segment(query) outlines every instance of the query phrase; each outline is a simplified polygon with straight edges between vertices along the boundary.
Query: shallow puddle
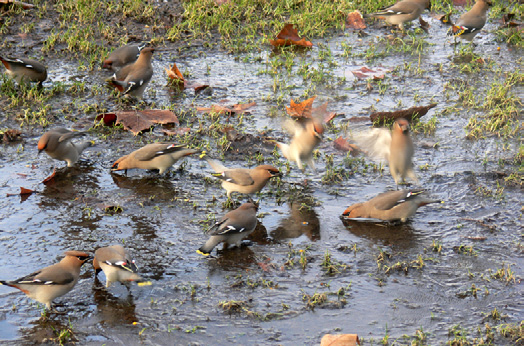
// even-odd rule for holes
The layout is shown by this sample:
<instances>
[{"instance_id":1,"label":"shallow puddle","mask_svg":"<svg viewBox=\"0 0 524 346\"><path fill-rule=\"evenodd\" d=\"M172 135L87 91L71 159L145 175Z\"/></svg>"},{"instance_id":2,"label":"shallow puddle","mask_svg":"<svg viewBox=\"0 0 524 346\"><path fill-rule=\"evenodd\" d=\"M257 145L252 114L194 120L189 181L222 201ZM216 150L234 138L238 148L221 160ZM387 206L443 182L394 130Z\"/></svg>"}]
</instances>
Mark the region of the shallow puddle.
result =
<instances>
[{"instance_id":1,"label":"shallow puddle","mask_svg":"<svg viewBox=\"0 0 524 346\"><path fill-rule=\"evenodd\" d=\"M283 140L287 138L281 127L290 98L299 101L317 94L316 106L329 100L328 110L340 113L327 130L316 161L319 174L300 172L292 163L287 173L284 159L272 156L273 147L260 140L253 145L268 163L278 163L286 176L268 185L260 196L259 223L249 246L216 252L207 259L194 252L205 242L204 225L224 214L225 191L209 177L212 171L205 161L190 156L164 176L132 169L127 175L110 173L109 167L117 158L149 142L166 140L158 124L152 132L134 138L130 132L96 128L87 135L96 142L76 167L67 169L44 154L37 156L36 143L43 130L38 126L22 126L23 141L0 146L0 195L17 193L20 186L38 191L27 197L13 196L0 199L0 263L2 280L14 279L60 260L62 252L69 249L92 251L111 244L122 244L132 252L142 275L154 283L150 286L131 285L129 290L118 284L103 290L104 276L95 281L92 265L85 265L79 282L72 292L56 300L63 315L51 313L46 320L40 316L42 308L12 288L0 286L0 339L7 344L38 343L58 337L55 331L70 329L81 345L182 344L317 344L324 333L357 333L366 340L381 340L387 333L393 341L423 330L431 344L444 344L455 325L473 333L480 325L522 322L524 307L520 279L524 265L522 246L522 189L505 185L502 194L483 194L478 191L496 191L500 172L515 169L498 163L514 157L520 138L468 140L464 128L472 114L483 111L467 109L456 114L441 114L458 100L446 87L451 79L464 80L481 90L501 75L486 68L470 75L450 68L455 52L439 23L432 19L428 43L419 54L388 52L384 57L366 61L365 57L344 57L344 44L364 53L372 43L380 48L385 30L373 26L366 31L374 35L360 38L350 31L327 40L313 40L315 48L296 55L292 71L282 69L276 78L267 73L277 57L271 51L238 56L193 48L181 57L165 51L154 56L155 76L144 97L157 107L172 106L176 111L194 106L208 107L227 98L227 104L257 102L251 113L242 116L241 132ZM446 203L423 207L410 222L400 225L344 221L339 217L348 205L369 199L379 193L396 188L386 165L381 173L361 164L355 170L342 164L347 155L334 149L332 140L370 126L370 122L352 122L351 118L366 116L373 110L383 111L433 103L439 104L422 119L424 123L436 114L438 126L434 135L414 134L416 171L422 186ZM69 102L92 104L92 98L110 110L114 99L107 90L93 96L87 91L102 84L108 72L81 73L73 61L49 61L47 88L57 82L85 81L88 90L73 97L60 94L50 100L51 111L61 109ZM479 35L475 52L507 73L522 67L522 50L494 43L492 34ZM191 89L179 94L169 90L163 69L174 62L195 81L212 86L212 90L195 96ZM245 145L221 155L216 148L216 139L202 138L210 142L207 152L232 166L255 166L257 157L242 155ZM349 72L363 66L388 68L383 84L374 83L371 92ZM57 113L50 127L61 126L87 130L93 124L94 113L86 115ZM310 69L326 69L331 77L317 83L302 79L297 70L308 61ZM345 167L346 177L332 184L321 183L331 154L336 167ZM185 116L181 123L195 131L210 124L207 114ZM222 117L218 122L237 126L240 116ZM336 65L329 65L318 53L329 51ZM53 184L41 183L54 169L58 171ZM504 316L500 321L489 317L494 308ZM18 128L18 124L10 118L3 126ZM105 206L122 207L118 212L106 212ZM324 303L315 303L315 293L327 299ZM221 303L234 302L236 308L223 308ZM522 96L522 84L511 91ZM511 344L511 340L499 339L496 344ZM514 282L500 272L514 274Z\"/></svg>"}]
</instances>

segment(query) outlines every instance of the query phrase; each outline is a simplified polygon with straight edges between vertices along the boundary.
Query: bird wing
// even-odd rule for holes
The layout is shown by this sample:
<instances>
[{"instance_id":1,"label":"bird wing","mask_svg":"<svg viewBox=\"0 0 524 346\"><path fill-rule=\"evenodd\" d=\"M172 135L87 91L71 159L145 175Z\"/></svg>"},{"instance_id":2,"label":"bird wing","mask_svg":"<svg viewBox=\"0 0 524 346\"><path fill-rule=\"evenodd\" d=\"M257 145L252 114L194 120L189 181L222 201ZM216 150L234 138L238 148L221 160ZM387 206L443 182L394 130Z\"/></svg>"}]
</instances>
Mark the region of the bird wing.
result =
<instances>
[{"instance_id":1,"label":"bird wing","mask_svg":"<svg viewBox=\"0 0 524 346\"><path fill-rule=\"evenodd\" d=\"M184 149L184 147L169 143L160 143L154 147L148 148L143 148L147 150L140 150L135 154L135 158L140 161L147 161L151 160L156 157L167 154L173 153Z\"/></svg>"},{"instance_id":2,"label":"bird wing","mask_svg":"<svg viewBox=\"0 0 524 346\"><path fill-rule=\"evenodd\" d=\"M353 136L353 138L359 147L368 155L376 159L387 160L390 154L391 138L391 131L387 129L383 128L376 128L370 130L359 133Z\"/></svg>"},{"instance_id":3,"label":"bird wing","mask_svg":"<svg viewBox=\"0 0 524 346\"><path fill-rule=\"evenodd\" d=\"M125 260L119 260L115 261L107 260L102 263L104 263L110 266L112 266L135 273L137 272L138 268L134 260L127 259Z\"/></svg>"},{"instance_id":4,"label":"bird wing","mask_svg":"<svg viewBox=\"0 0 524 346\"><path fill-rule=\"evenodd\" d=\"M227 222L231 220L229 218L225 217L214 225L210 230L208 233L211 235L226 235L230 234L241 233L247 230L246 227L229 222Z\"/></svg>"},{"instance_id":5,"label":"bird wing","mask_svg":"<svg viewBox=\"0 0 524 346\"><path fill-rule=\"evenodd\" d=\"M382 210L388 210L392 208L398 204L401 203L408 193L408 190L400 190L396 191L390 191L380 194L369 201L368 203L372 205L375 209Z\"/></svg>"},{"instance_id":6,"label":"bird wing","mask_svg":"<svg viewBox=\"0 0 524 346\"><path fill-rule=\"evenodd\" d=\"M70 283L74 281L74 277L72 273L64 270L60 267L56 267L60 264L56 264L51 266L35 272L10 283L17 284L24 284L47 285L65 285Z\"/></svg>"},{"instance_id":7,"label":"bird wing","mask_svg":"<svg viewBox=\"0 0 524 346\"><path fill-rule=\"evenodd\" d=\"M83 132L79 132L67 131L69 132L65 133L59 137L58 142L62 142L64 141L71 140L72 138L84 136L86 134Z\"/></svg>"},{"instance_id":8,"label":"bird wing","mask_svg":"<svg viewBox=\"0 0 524 346\"><path fill-rule=\"evenodd\" d=\"M231 183L243 186L253 185L254 181L248 171L244 169L231 169L225 171L221 173L213 174L215 176L221 179Z\"/></svg>"},{"instance_id":9,"label":"bird wing","mask_svg":"<svg viewBox=\"0 0 524 346\"><path fill-rule=\"evenodd\" d=\"M99 263L103 263L110 266L118 267L121 269L126 270L132 272L136 272L138 268L137 267L134 260L130 260L127 256L125 249L120 245L108 246L110 247L102 248L98 249L95 253L95 257Z\"/></svg>"},{"instance_id":10,"label":"bird wing","mask_svg":"<svg viewBox=\"0 0 524 346\"><path fill-rule=\"evenodd\" d=\"M385 7L381 9L377 12L372 15L379 16L389 16L396 15L409 14L417 10L419 5L415 3L411 2L402 1L395 4Z\"/></svg>"}]
</instances>

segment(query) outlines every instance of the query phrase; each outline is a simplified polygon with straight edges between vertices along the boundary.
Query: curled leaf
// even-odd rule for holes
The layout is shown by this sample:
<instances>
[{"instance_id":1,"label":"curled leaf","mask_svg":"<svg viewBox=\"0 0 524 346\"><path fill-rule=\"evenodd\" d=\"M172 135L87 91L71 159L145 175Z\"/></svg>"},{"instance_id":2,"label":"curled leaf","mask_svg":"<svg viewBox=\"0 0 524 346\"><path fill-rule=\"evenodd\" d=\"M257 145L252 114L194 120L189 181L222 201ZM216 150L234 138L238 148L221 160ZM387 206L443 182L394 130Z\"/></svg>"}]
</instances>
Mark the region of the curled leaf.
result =
<instances>
[{"instance_id":1,"label":"curled leaf","mask_svg":"<svg viewBox=\"0 0 524 346\"><path fill-rule=\"evenodd\" d=\"M381 125L388 120L394 120L400 118L404 118L410 122L413 121L414 116L416 115L420 117L424 116L430 109L436 107L436 103L425 106L417 106L409 108L410 109L399 110L391 112L375 112L370 115L370 118L373 123L377 123Z\"/></svg>"},{"instance_id":2,"label":"curled leaf","mask_svg":"<svg viewBox=\"0 0 524 346\"><path fill-rule=\"evenodd\" d=\"M293 24L285 24L284 28L281 31L277 36L275 40L270 40L270 44L276 47L294 45L306 47L312 47L313 45L311 42L299 37L297 30L293 28Z\"/></svg>"},{"instance_id":3,"label":"curled leaf","mask_svg":"<svg viewBox=\"0 0 524 346\"><path fill-rule=\"evenodd\" d=\"M365 22L363 17L360 11L356 10L356 11L349 13L346 19L346 22L349 28L357 30L361 30L366 28Z\"/></svg>"}]
</instances>

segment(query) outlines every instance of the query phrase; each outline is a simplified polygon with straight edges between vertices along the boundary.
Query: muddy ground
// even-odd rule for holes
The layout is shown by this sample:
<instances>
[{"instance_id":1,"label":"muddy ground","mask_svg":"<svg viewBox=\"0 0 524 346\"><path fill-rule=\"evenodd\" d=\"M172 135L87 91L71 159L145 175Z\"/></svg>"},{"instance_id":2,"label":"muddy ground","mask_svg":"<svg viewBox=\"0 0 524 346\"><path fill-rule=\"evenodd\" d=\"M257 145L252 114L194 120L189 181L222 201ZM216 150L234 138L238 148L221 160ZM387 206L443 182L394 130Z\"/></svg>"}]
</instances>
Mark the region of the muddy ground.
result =
<instances>
[{"instance_id":1,"label":"muddy ground","mask_svg":"<svg viewBox=\"0 0 524 346\"><path fill-rule=\"evenodd\" d=\"M43 94L59 89L41 103L16 103L6 94L0 95L2 127L21 130L21 139L0 145L0 279L14 279L58 261L66 249L93 251L98 247L121 243L132 252L143 276L152 281L152 286L131 285L130 291L118 284L103 290L104 276L95 281L92 266L85 265L79 283L69 294L56 300L58 312L42 316L43 307L10 287L0 287L0 344L75 343L86 345L249 344L272 345L318 344L324 333L358 333L368 346L386 340L391 344L443 344L452 340L489 340L498 345L513 345L516 341L501 335L506 324L518 325L524 318L522 275L524 264L522 241L522 175L511 181L504 180L522 165L514 160L522 143L522 80L507 89L520 100L516 134L504 138L487 133L480 139L470 138L465 127L473 116L483 118L489 110L464 105L459 97L460 86L471 86L481 104L491 84L516 71L522 79L522 49L495 40L496 23L489 23L477 38L473 53L485 61L476 63L446 38L444 24L425 15L432 27L414 35L428 42L418 51L386 51L369 59L370 46L387 46L388 37L404 37L376 23L365 30L365 37L351 30L335 31L326 38L312 39L313 49L275 51L268 45L255 52L230 54L219 46L195 40L188 44L165 41L158 45L154 58L155 73L142 103L124 101L103 84L108 71L85 69L85 61L61 45L43 55L40 51L55 21L51 7L47 19L30 13L1 12L4 23L11 16L13 23L2 35L2 55L44 57L49 76ZM406 224L342 221L339 216L347 206L396 188L386 166L363 157L355 158L334 148L334 139L372 126L365 118L374 110L385 111L432 103L438 103L421 121L425 125L436 119L435 131L414 133L416 171L422 187L446 203L424 207ZM120 156L153 141L171 141L205 149L209 155L238 168L264 162L278 166L285 175L269 184L256 198L260 201L259 224L248 246L216 252L208 259L194 252L206 239L203 229L227 212L225 192L211 176L207 163L196 156L185 159L164 176L137 170L111 175L109 167ZM328 127L316 159L318 175L309 170L305 174L276 154L270 139L287 140L281 124L286 118L285 105L317 94L316 105L329 101L328 110L339 114ZM168 108L175 111L183 127L191 128L188 135L165 136L160 125L136 137L123 129L104 126L94 120L100 112L135 108ZM45 130L61 126L86 131L95 144L75 167L69 168L45 155L37 156L36 142ZM170 88L163 69L174 63L191 79L211 87L198 95L191 88L179 93ZM221 103L226 104L257 102L249 114L229 116L200 114L193 109ZM388 68L384 81L357 80L351 72L363 66ZM180 19L181 5L158 5L166 28ZM149 39L145 24L127 17L123 23L132 38ZM231 143L219 129L235 125L242 135ZM299 66L324 74L320 80L302 78ZM36 28L26 35L20 35L21 21L35 20ZM20 186L37 191L29 196L4 196L18 193ZM294 63L290 70L274 66L290 57ZM53 184L40 183L57 168ZM473 71L464 71L467 63L475 65ZM119 206L120 210L106 210L105 206ZM45 109L39 116L26 116Z\"/></svg>"}]
</instances>

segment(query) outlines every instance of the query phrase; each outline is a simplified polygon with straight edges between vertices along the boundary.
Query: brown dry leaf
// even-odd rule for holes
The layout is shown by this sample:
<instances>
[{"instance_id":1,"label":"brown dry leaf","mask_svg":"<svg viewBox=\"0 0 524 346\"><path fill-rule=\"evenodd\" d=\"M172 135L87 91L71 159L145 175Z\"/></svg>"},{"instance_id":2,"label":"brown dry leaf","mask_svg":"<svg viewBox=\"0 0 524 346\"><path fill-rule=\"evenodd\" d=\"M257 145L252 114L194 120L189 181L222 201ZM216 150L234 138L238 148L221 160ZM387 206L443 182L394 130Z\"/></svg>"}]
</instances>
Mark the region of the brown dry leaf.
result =
<instances>
[{"instance_id":1,"label":"brown dry leaf","mask_svg":"<svg viewBox=\"0 0 524 346\"><path fill-rule=\"evenodd\" d=\"M20 187L20 193L7 193L6 196L28 196L35 192L34 190L29 189L22 187Z\"/></svg>"},{"instance_id":2,"label":"brown dry leaf","mask_svg":"<svg viewBox=\"0 0 524 346\"><path fill-rule=\"evenodd\" d=\"M331 122L335 117L339 115L344 115L341 113L331 112L324 117L324 122L327 123Z\"/></svg>"},{"instance_id":3,"label":"brown dry leaf","mask_svg":"<svg viewBox=\"0 0 524 346\"><path fill-rule=\"evenodd\" d=\"M354 144L350 144L346 139L342 137L339 137L333 142L335 149L340 150L346 152L351 152L351 156L356 156L360 154L361 150Z\"/></svg>"},{"instance_id":4,"label":"brown dry leaf","mask_svg":"<svg viewBox=\"0 0 524 346\"><path fill-rule=\"evenodd\" d=\"M321 346L352 346L361 345L357 334L325 334L321 340Z\"/></svg>"},{"instance_id":5,"label":"brown dry leaf","mask_svg":"<svg viewBox=\"0 0 524 346\"><path fill-rule=\"evenodd\" d=\"M349 28L357 30L361 30L366 28L365 22L363 17L360 11L356 10L356 11L349 13L346 19L346 22Z\"/></svg>"},{"instance_id":6,"label":"brown dry leaf","mask_svg":"<svg viewBox=\"0 0 524 346\"><path fill-rule=\"evenodd\" d=\"M364 66L359 69L352 71L353 75L358 79L366 79L371 78L375 80L382 79L384 79L386 71L387 72L389 72L389 70L382 68L378 67L373 70Z\"/></svg>"},{"instance_id":7,"label":"brown dry leaf","mask_svg":"<svg viewBox=\"0 0 524 346\"><path fill-rule=\"evenodd\" d=\"M419 22L422 29L427 33L429 33L429 28L430 26L428 22L424 21L422 17L419 17Z\"/></svg>"},{"instance_id":8,"label":"brown dry leaf","mask_svg":"<svg viewBox=\"0 0 524 346\"><path fill-rule=\"evenodd\" d=\"M299 37L297 30L293 28L293 24L285 24L284 28L281 31L277 36L275 40L270 40L270 44L276 47L283 46L294 45L306 47L312 47L313 45L311 42Z\"/></svg>"},{"instance_id":9,"label":"brown dry leaf","mask_svg":"<svg viewBox=\"0 0 524 346\"><path fill-rule=\"evenodd\" d=\"M313 109L312 105L316 97L316 94L315 96L300 103L295 103L292 99L290 102L290 106L288 107L286 106L287 113L292 117L300 117L311 118Z\"/></svg>"},{"instance_id":10,"label":"brown dry leaf","mask_svg":"<svg viewBox=\"0 0 524 346\"><path fill-rule=\"evenodd\" d=\"M252 102L245 104L236 104L230 107L223 106L217 105L213 105L210 107L196 107L197 111L202 112L209 113L226 114L231 115L235 114L250 113L247 109L252 107L256 105L256 102Z\"/></svg>"},{"instance_id":11,"label":"brown dry leaf","mask_svg":"<svg viewBox=\"0 0 524 346\"><path fill-rule=\"evenodd\" d=\"M522 24L524 23L514 21L515 13L508 13L503 15L501 20L502 24L506 27L516 27L524 25Z\"/></svg>"},{"instance_id":12,"label":"brown dry leaf","mask_svg":"<svg viewBox=\"0 0 524 346\"><path fill-rule=\"evenodd\" d=\"M451 20L452 11L448 13L443 15L441 14L432 14L431 16L435 19L445 24L451 25L453 24Z\"/></svg>"},{"instance_id":13,"label":"brown dry leaf","mask_svg":"<svg viewBox=\"0 0 524 346\"><path fill-rule=\"evenodd\" d=\"M105 125L120 124L124 125L124 129L131 131L135 135L136 135L143 131L150 129L155 123L164 124L168 124L172 123L179 125L178 119L172 111L166 110L155 109L153 110L129 111L118 111L114 113L108 113L100 114L96 117L96 121L103 120Z\"/></svg>"},{"instance_id":14,"label":"brown dry leaf","mask_svg":"<svg viewBox=\"0 0 524 346\"><path fill-rule=\"evenodd\" d=\"M375 124L383 125L385 121L390 120L394 120L400 118L404 118L409 121L413 121L413 117L417 114L419 118L425 115L430 109L435 107L438 104L434 103L427 106L418 106L412 107L408 109L395 111L391 112L376 112L371 114L370 117L371 121Z\"/></svg>"},{"instance_id":15,"label":"brown dry leaf","mask_svg":"<svg viewBox=\"0 0 524 346\"><path fill-rule=\"evenodd\" d=\"M476 1L474 0L453 0L453 5L456 6L464 6L469 3L470 4L474 3Z\"/></svg>"},{"instance_id":16,"label":"brown dry leaf","mask_svg":"<svg viewBox=\"0 0 524 346\"><path fill-rule=\"evenodd\" d=\"M20 139L21 131L13 129L8 129L4 131L1 131L0 134L2 137L3 142L7 143L8 142L12 142Z\"/></svg>"},{"instance_id":17,"label":"brown dry leaf","mask_svg":"<svg viewBox=\"0 0 524 346\"><path fill-rule=\"evenodd\" d=\"M56 169L54 169L51 175L46 178L41 182L46 185L50 184L54 182L54 180L56 173Z\"/></svg>"}]
</instances>

